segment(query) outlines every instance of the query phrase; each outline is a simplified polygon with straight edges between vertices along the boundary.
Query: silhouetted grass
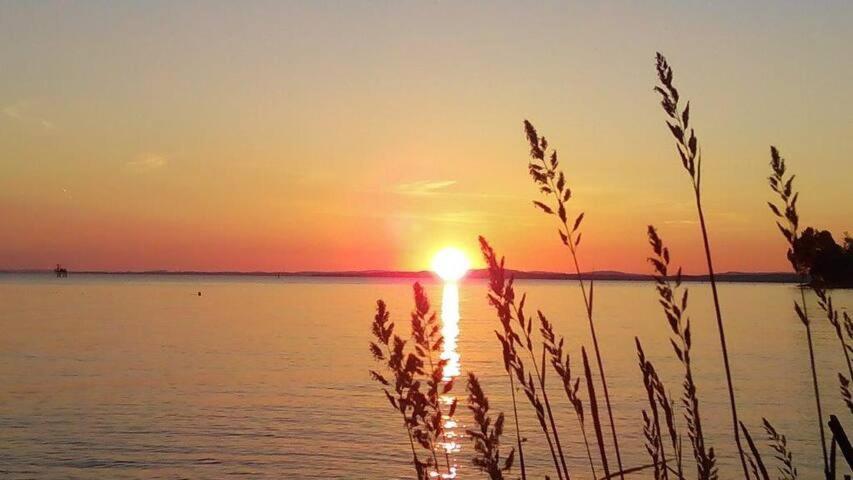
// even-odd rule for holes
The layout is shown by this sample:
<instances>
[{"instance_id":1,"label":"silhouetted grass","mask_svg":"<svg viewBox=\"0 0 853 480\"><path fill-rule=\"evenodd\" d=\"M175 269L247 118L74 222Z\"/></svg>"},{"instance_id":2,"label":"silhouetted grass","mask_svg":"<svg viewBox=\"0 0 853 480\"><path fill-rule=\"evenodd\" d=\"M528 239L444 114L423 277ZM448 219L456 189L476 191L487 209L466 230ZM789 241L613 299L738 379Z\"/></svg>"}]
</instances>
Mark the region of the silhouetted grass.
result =
<instances>
[{"instance_id":1,"label":"silhouetted grass","mask_svg":"<svg viewBox=\"0 0 853 480\"><path fill-rule=\"evenodd\" d=\"M430 303L420 283L415 283L413 288L415 301L415 310L411 313L412 336L415 351L422 364L430 368L424 372L424 381L426 388L423 402L417 406L423 410L419 412L423 421L415 431L415 437L424 447L434 453L438 446L440 437L445 445L447 444L443 424L443 415L440 396L449 392L453 386L453 380L444 381L444 369L448 361L438 358L443 348L444 339L441 335L436 313L430 310ZM450 472L450 461L446 448L444 452L446 469ZM456 401L449 406L450 411L447 416L453 417L456 407Z\"/></svg>"},{"instance_id":2,"label":"silhouetted grass","mask_svg":"<svg viewBox=\"0 0 853 480\"><path fill-rule=\"evenodd\" d=\"M583 402L579 396L580 377L572 378L571 365L569 355L564 355L564 339L561 335L558 341L551 324L543 313L539 310L540 326L540 332L544 340L544 347L550 356L552 366L560 378L567 397L576 415L582 435L593 478L597 478L596 471L585 427Z\"/></svg>"},{"instance_id":3,"label":"silhouetted grass","mask_svg":"<svg viewBox=\"0 0 853 480\"><path fill-rule=\"evenodd\" d=\"M531 336L533 321L524 314L526 298L524 294L517 303L512 278L507 277L503 257L499 261L493 249L484 238L480 237L481 250L489 270L489 302L495 309L503 331L494 331L502 347L505 368L521 386L529 402L536 414L539 424L548 444L558 478L569 480L568 472L558 442L555 448L557 433L549 403L543 403L542 398L547 402L543 375L537 361ZM532 373L527 371L524 360L519 352L519 347L528 353L538 379L534 382Z\"/></svg>"},{"instance_id":4,"label":"silhouetted grass","mask_svg":"<svg viewBox=\"0 0 853 480\"><path fill-rule=\"evenodd\" d=\"M780 480L796 480L798 476L797 470L793 462L793 456L788 447L786 436L779 433L767 419L763 419L765 431L767 432L769 444L775 453L775 457L780 463L778 470L781 475Z\"/></svg>"},{"instance_id":5,"label":"silhouetted grass","mask_svg":"<svg viewBox=\"0 0 853 480\"><path fill-rule=\"evenodd\" d=\"M568 185L563 170L558 170L559 165L558 152L553 149L548 154L549 146L544 136L540 137L533 125L525 119L524 124L526 136L530 146L530 156L532 160L528 165L529 174L544 195L551 200L552 206L537 200L533 204L546 214L555 216L559 219L558 233L562 243L568 248L581 291L588 321L608 415L610 423L610 428L618 464L620 477L624 478L621 455L602 356L600 351L593 313L593 286L591 281L588 293L579 264L577 249L580 244L582 236L580 229L585 214L581 211L570 223L566 205L573 193ZM603 458L605 473L609 470L606 459Z\"/></svg>"},{"instance_id":6,"label":"silhouetted grass","mask_svg":"<svg viewBox=\"0 0 853 480\"><path fill-rule=\"evenodd\" d=\"M853 406L850 402L850 392L849 387L850 379L853 378L853 365L850 354L853 349L853 336L850 329L851 321L847 312L843 312L843 321L838 310L834 308L832 298L820 284L812 282L812 288L818 299L818 304L825 313L830 324L832 326L840 345L848 371L849 376L845 377L843 373L838 373L841 394L849 408L853 411Z\"/></svg>"},{"instance_id":7,"label":"silhouetted grass","mask_svg":"<svg viewBox=\"0 0 853 480\"><path fill-rule=\"evenodd\" d=\"M698 395L692 372L691 355L692 343L690 321L686 314L688 303L688 290L681 287L681 268L676 272L674 281L670 280L669 264L670 260L670 253L653 226L648 226L648 236L654 255L647 260L654 266L654 276L660 304L662 305L667 322L673 336L670 340L673 349L685 372L683 384L684 391L682 399L688 431L688 436L691 442L699 480L713 480L717 478L714 448L706 448L701 419Z\"/></svg>"},{"instance_id":8,"label":"silhouetted grass","mask_svg":"<svg viewBox=\"0 0 853 480\"><path fill-rule=\"evenodd\" d=\"M670 400L665 388L652 363L647 359L639 338L635 337L640 369L643 375L643 382L646 391L652 417L648 416L647 412L643 409L644 427L644 434L646 438L646 449L655 467L655 479L668 479L670 470L679 478L683 478L683 467L681 438L676 429L674 410L674 402ZM663 437L663 432L660 422L661 413L662 414L669 438L669 444L676 467L672 468L667 460Z\"/></svg>"},{"instance_id":9,"label":"silhouetted grass","mask_svg":"<svg viewBox=\"0 0 853 480\"><path fill-rule=\"evenodd\" d=\"M513 465L515 450L511 448L509 453L505 458L501 458L500 448L504 422L504 414L500 412L494 422L489 415L490 406L488 399L483 390L478 379L474 373L468 373L468 406L472 414L476 429L469 429L465 432L471 437L474 444L475 455L472 460L473 464L478 467L481 471L486 472L491 480L503 480L505 472L509 471Z\"/></svg>"},{"instance_id":10,"label":"silhouetted grass","mask_svg":"<svg viewBox=\"0 0 853 480\"><path fill-rule=\"evenodd\" d=\"M418 480L427 478L427 472L428 462L421 461L416 451L413 432L417 425L417 419L415 411L416 398L420 395L419 384L414 377L421 372L422 365L414 354L406 352L405 347L406 341L394 333L395 324L389 320L389 313L383 300L377 300L377 311L372 325L372 329L376 342L370 342L370 350L375 360L382 362L385 372L370 370L371 377L382 385L385 394L391 406L401 414L403 424L407 432L413 458L413 463Z\"/></svg>"},{"instance_id":11,"label":"silhouetted grass","mask_svg":"<svg viewBox=\"0 0 853 480\"><path fill-rule=\"evenodd\" d=\"M749 453L746 453L746 457L752 472L753 478L757 480L770 480L768 473L761 454L752 437L748 429L744 423L740 422L742 432L749 448Z\"/></svg>"},{"instance_id":12,"label":"silhouetted grass","mask_svg":"<svg viewBox=\"0 0 853 480\"><path fill-rule=\"evenodd\" d=\"M635 337L641 377L648 406L637 413L651 464L624 468L594 318L594 284L585 280L579 267L578 250L584 213L569 216L566 206L572 194L555 152L528 121L523 122L532 157L527 170L548 201L534 201L537 208L558 219L559 240L568 249L581 291L610 427L610 439L605 438L605 425L587 348L581 344L582 375L574 377L564 339L545 314L537 309L538 327L534 332L534 318L526 313L527 295L518 296L504 261L482 236L479 243L489 273L488 300L499 320L495 330L511 394L516 443L504 457L500 448L505 422L503 412L492 418L488 398L474 373L468 375L468 405L474 424L466 431L474 446L473 464L493 480L511 476L516 452L521 480L527 477L516 390L520 388L533 411L546 443L558 480L571 480L555 412L560 410L559 398L549 399L546 385L548 365L557 374L583 437L591 478L599 478L587 427L592 424L596 448L606 480L649 469L656 480L693 478L685 473L682 436L677 418L683 416L698 480L718 480L716 452L707 444L693 370L691 321L687 314L689 291L681 284L681 270L672 271L670 253L654 226L647 230L658 300L662 308L673 352L683 370L681 402L674 402L639 339ZM442 419L455 413L455 401L445 413L439 397L451 391L454 383L443 381L444 364L439 355L443 343L437 319L420 285L415 284L411 353L405 340L396 335L385 305L380 299L372 328L376 339L369 348L384 370L370 373L382 386L391 406L400 414L410 442L417 478L440 475L436 449L445 440ZM770 480L768 465L746 423L739 419L712 257L702 203L702 154L690 120L690 104L681 107L679 91L674 87L672 70L662 54L656 56L656 71L660 84L656 86L683 167L690 176L702 235L725 374L734 438L745 480ZM796 271L804 274L796 247L799 222L792 176L788 178L784 159L771 147L771 187L782 203L769 205L779 219L778 226L789 245L787 257ZM827 291L811 282L820 306L838 338L848 370L837 374L842 397L853 415L853 365L850 360L853 349L853 324L847 312L840 312ZM824 420L805 294L801 288L801 300L793 307L806 329L826 477L835 478L827 454ZM798 478L786 437L763 418L765 432L782 480ZM618 470L613 471L608 460L608 440L613 444ZM445 467L450 470L449 458L445 457Z\"/></svg>"},{"instance_id":13,"label":"silhouetted grass","mask_svg":"<svg viewBox=\"0 0 853 480\"><path fill-rule=\"evenodd\" d=\"M795 271L800 274L805 284L806 272L802 269L803 262L799 260L796 245L798 235L799 217L796 206L799 194L793 190L794 175L786 176L786 166L785 161L775 146L771 146L771 164L772 173L768 180L771 188L779 197L781 205L777 206L770 202L767 203L771 210L779 219L776 224L789 245L787 256ZM830 479L830 470L828 457L820 391L815 363L814 344L812 338L811 321L808 314L808 307L805 296L805 288L800 287L801 303L794 302L794 310L806 329L806 333L809 350L809 357L817 414L817 422L820 434L820 438L825 476Z\"/></svg>"},{"instance_id":14,"label":"silhouetted grass","mask_svg":"<svg viewBox=\"0 0 853 480\"><path fill-rule=\"evenodd\" d=\"M370 350L376 360L382 362L385 372L371 371L371 377L380 384L391 406L400 413L410 441L414 465L418 479L431 477L430 468L438 472L440 467L436 452L440 446L439 437L446 442L440 396L449 393L453 387L453 382L444 380L443 371L446 361L438 359L444 340L441 335L435 312L431 312L429 300L420 284L416 282L413 287L415 304L411 317L412 352L407 350L407 341L394 333L395 326L383 300L377 300L377 309L372 328L376 341L370 343ZM421 460L415 446L420 445L427 459ZM445 472L450 472L450 461L445 450ZM453 416L456 406L455 401L449 408L448 416Z\"/></svg>"},{"instance_id":15,"label":"silhouetted grass","mask_svg":"<svg viewBox=\"0 0 853 480\"><path fill-rule=\"evenodd\" d=\"M656 70L660 84L654 88L661 96L661 106L670 120L666 122L676 142L676 148L684 168L690 176L694 193L695 201L702 237L712 294L729 396L734 437L743 470L744 478L749 478L740 437L738 414L723 321L720 306L710 245L702 202L702 159L700 146L694 130L690 125L690 102L686 104L682 110L680 106L680 95L673 83L673 72L666 59L660 52L656 55Z\"/></svg>"}]
</instances>

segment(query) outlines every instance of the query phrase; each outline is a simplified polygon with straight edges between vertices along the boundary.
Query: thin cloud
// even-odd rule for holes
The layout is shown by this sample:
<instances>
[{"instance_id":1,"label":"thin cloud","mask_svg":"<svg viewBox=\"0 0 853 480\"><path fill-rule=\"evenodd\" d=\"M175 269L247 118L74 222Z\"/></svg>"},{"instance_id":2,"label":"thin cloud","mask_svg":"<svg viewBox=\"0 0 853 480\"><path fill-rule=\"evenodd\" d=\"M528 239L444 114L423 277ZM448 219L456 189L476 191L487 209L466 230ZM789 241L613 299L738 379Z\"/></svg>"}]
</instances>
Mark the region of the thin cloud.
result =
<instances>
[{"instance_id":1,"label":"thin cloud","mask_svg":"<svg viewBox=\"0 0 853 480\"><path fill-rule=\"evenodd\" d=\"M18 120L21 119L21 115L20 111L18 107L14 105L8 105L3 108L4 115L10 118Z\"/></svg>"},{"instance_id":2,"label":"thin cloud","mask_svg":"<svg viewBox=\"0 0 853 480\"><path fill-rule=\"evenodd\" d=\"M405 195L411 195L420 196L436 194L440 191L457 183L455 180L450 180L434 181L424 180L410 183L398 184L393 191L398 194Z\"/></svg>"},{"instance_id":3,"label":"thin cloud","mask_svg":"<svg viewBox=\"0 0 853 480\"><path fill-rule=\"evenodd\" d=\"M138 159L126 163L125 167L128 171L136 173L143 173L159 169L167 165L168 160L164 155L150 154L140 156Z\"/></svg>"},{"instance_id":4,"label":"thin cloud","mask_svg":"<svg viewBox=\"0 0 853 480\"><path fill-rule=\"evenodd\" d=\"M30 103L22 102L18 102L18 103L7 105L2 108L2 112L5 117L17 122L34 123L46 130L50 130L54 128L53 122L47 119L31 113Z\"/></svg>"},{"instance_id":5,"label":"thin cloud","mask_svg":"<svg viewBox=\"0 0 853 480\"><path fill-rule=\"evenodd\" d=\"M484 199L508 199L517 200L524 197L502 193L468 192L449 189L449 187L456 185L458 182L454 180L448 180L432 181L425 180L400 184L390 190L391 192L401 195L414 196L433 196L454 197Z\"/></svg>"}]
</instances>

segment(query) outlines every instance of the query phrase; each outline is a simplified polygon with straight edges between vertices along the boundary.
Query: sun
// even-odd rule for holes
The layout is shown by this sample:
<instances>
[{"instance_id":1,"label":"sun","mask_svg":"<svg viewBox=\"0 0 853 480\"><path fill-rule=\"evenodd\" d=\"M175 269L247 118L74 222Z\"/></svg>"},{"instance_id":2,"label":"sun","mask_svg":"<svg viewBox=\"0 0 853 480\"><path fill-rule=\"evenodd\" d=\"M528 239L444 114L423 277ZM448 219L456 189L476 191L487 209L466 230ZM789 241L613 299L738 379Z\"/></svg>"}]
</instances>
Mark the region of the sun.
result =
<instances>
[{"instance_id":1,"label":"sun","mask_svg":"<svg viewBox=\"0 0 853 480\"><path fill-rule=\"evenodd\" d=\"M459 249L452 247L445 247L436 253L432 260L432 270L445 281L450 282L455 282L462 278L467 272L470 266L470 262L464 253Z\"/></svg>"}]
</instances>

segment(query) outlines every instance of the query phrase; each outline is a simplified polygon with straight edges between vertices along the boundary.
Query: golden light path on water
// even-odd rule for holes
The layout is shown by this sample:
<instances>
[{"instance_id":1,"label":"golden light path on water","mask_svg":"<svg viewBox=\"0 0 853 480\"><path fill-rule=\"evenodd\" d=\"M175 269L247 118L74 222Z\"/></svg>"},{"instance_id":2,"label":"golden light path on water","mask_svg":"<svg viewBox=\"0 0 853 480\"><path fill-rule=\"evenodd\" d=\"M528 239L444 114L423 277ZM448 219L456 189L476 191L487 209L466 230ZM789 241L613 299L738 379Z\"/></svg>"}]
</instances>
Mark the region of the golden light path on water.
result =
<instances>
[{"instance_id":1,"label":"golden light path on water","mask_svg":"<svg viewBox=\"0 0 853 480\"><path fill-rule=\"evenodd\" d=\"M444 346L441 358L447 360L443 373L445 382L458 378L461 372L460 365L460 356L457 350L457 341L459 333L459 322L460 318L459 303L459 285L454 282L446 282L443 288L441 316L442 324L442 334L444 338ZM461 443L464 432L463 428L454 417L444 415L445 441L441 444L450 459L450 471L439 476L449 479L457 478L458 463L455 457L461 449ZM445 413L449 411L450 407L457 398L453 393L442 395L441 399ZM434 477L439 475L434 472Z\"/></svg>"}]
</instances>

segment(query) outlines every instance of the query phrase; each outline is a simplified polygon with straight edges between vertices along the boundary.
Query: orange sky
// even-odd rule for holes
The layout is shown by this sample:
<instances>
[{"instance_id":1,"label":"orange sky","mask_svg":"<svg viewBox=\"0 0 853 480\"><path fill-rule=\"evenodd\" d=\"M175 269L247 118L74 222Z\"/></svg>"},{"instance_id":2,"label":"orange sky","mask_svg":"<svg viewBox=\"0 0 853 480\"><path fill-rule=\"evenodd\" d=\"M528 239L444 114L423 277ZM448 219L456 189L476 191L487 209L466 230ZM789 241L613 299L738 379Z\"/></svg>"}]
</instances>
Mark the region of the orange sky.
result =
<instances>
[{"instance_id":1,"label":"orange sky","mask_svg":"<svg viewBox=\"0 0 853 480\"><path fill-rule=\"evenodd\" d=\"M705 154L705 205L719 270L787 270L783 242L766 207L769 144L777 144L798 176L802 222L843 234L853 217L849 183L853 177L853 94L851 3L769 2L748 7L700 2L590 5L548 3L534 9L513 3L262 3L19 3L0 4L0 269L50 268L59 261L72 269L273 270L423 269L436 249L452 243L476 255L476 235L485 234L515 269L568 270L553 224L530 206L537 193L526 173L527 150L520 122L527 117L559 148L575 197L571 206L586 211L581 268L647 272L645 225L655 223L687 271L702 272L703 258L688 179L679 164L654 92L653 52L663 49L676 70L676 84L692 102L692 116Z\"/></svg>"}]
</instances>

